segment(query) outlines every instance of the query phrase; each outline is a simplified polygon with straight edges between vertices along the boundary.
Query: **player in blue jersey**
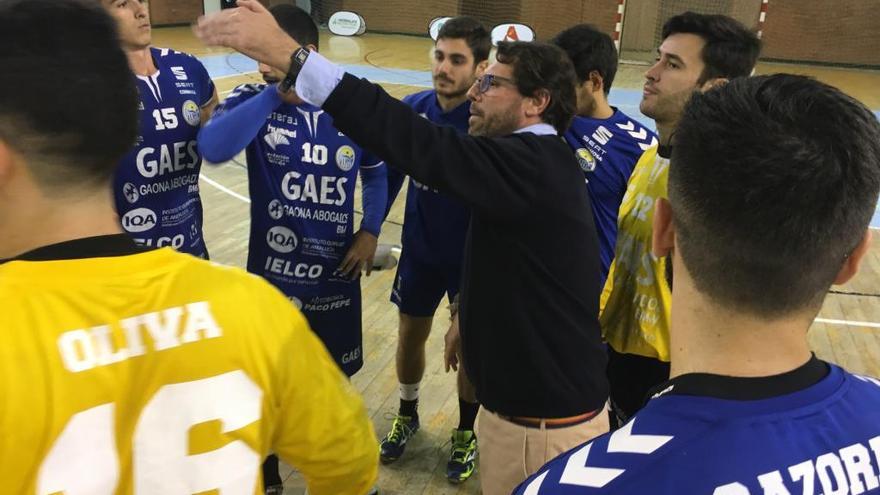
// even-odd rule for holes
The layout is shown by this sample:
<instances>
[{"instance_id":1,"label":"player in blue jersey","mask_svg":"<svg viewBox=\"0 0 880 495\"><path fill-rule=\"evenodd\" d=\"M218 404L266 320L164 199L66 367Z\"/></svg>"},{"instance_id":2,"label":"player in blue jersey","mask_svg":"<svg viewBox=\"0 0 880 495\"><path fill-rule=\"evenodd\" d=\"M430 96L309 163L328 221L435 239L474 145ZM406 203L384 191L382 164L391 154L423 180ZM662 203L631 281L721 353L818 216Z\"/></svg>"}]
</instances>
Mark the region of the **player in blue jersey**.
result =
<instances>
[{"instance_id":1,"label":"player in blue jersey","mask_svg":"<svg viewBox=\"0 0 880 495\"><path fill-rule=\"evenodd\" d=\"M776 75L735 79L719 88L693 96L678 124L668 180L669 200L658 199L654 220L653 252L658 256L671 256L675 278L672 294L672 379L656 388L653 398L623 428L574 449L548 464L514 492L527 495L613 493L746 495L751 494L880 494L880 384L878 380L852 374L811 354L806 334L831 285L847 282L856 272L870 244L869 224L880 192L880 124L867 108L834 88L802 76Z\"/></svg>"},{"instance_id":2,"label":"player in blue jersey","mask_svg":"<svg viewBox=\"0 0 880 495\"><path fill-rule=\"evenodd\" d=\"M410 178L407 192L402 239L402 251L391 299L399 308L399 335L396 358L396 369L400 386L400 407L390 431L380 445L382 462L393 462L403 454L407 442L420 426L417 407L420 383L425 369L425 344L431 329L434 315L444 295L452 302L459 290L465 234L470 220L470 212L464 205ZM448 20L439 31L433 54L432 70L434 89L409 95L403 100L428 120L455 128L463 133L467 132L471 107L466 94L477 76L487 66L491 43L490 33L474 18L462 16ZM462 368L458 369L459 425L452 433L452 446L446 474L450 481L463 482L471 476L475 467L476 441L473 429L479 407L473 389ZM392 167L389 171L389 206L393 201L406 177Z\"/></svg>"},{"instance_id":3,"label":"player in blue jersey","mask_svg":"<svg viewBox=\"0 0 880 495\"><path fill-rule=\"evenodd\" d=\"M563 138L573 148L586 179L594 219L599 239L602 282L604 286L614 256L618 230L618 216L630 177L643 152L657 144L657 136L615 107L609 106L608 97L617 70L618 54L611 37L590 25L582 24L564 30L553 39L553 43L563 49L572 60L578 80L576 91L578 99L577 115ZM630 382L621 382L614 368L609 368L609 376L612 398L612 407L609 411L610 424L614 429L619 425L617 409L621 394L636 396L639 406L646 390L631 386ZM648 381L652 385L668 378L668 363L650 361L650 374L630 367L626 375L636 380ZM610 342L608 346L609 362L615 362L616 354Z\"/></svg>"},{"instance_id":4,"label":"player in blue jersey","mask_svg":"<svg viewBox=\"0 0 880 495\"><path fill-rule=\"evenodd\" d=\"M303 102L292 90L281 92L278 85L286 74L261 63L259 68L267 84L248 84L236 87L217 109L214 116L199 134L199 146L207 160L214 163L226 162L245 148L251 204L251 223L247 269L271 282L296 303L338 364L349 377L363 366L360 277L362 271L370 272L387 201L386 167L335 129L331 117L318 108ZM270 10L285 32L318 50L318 28L306 11L291 5L277 5ZM280 489L277 461L272 455L263 468L267 493ZM362 180L364 215L358 231L354 232L354 192L359 172Z\"/></svg>"},{"instance_id":5,"label":"player in blue jersey","mask_svg":"<svg viewBox=\"0 0 880 495\"><path fill-rule=\"evenodd\" d=\"M136 77L140 96L140 132L135 145L120 163L113 185L117 210L122 226L139 244L157 247L170 246L180 251L207 258L208 253L203 236L203 216L199 188L199 174L202 159L196 144L196 137L202 122L206 121L217 103L216 89L203 65L191 55L171 50L151 47L151 28L146 1L138 0L99 0L116 21L122 46L128 57L130 66Z\"/></svg>"},{"instance_id":6,"label":"player in blue jersey","mask_svg":"<svg viewBox=\"0 0 880 495\"><path fill-rule=\"evenodd\" d=\"M617 70L618 53L610 36L587 24L580 24L562 31L551 41L566 52L572 60L578 81L576 91L578 100L576 116L564 137L575 153L586 178L590 201L599 238L603 285L612 261L616 242L618 213L631 174L642 153L658 142L655 134L608 102L608 98Z\"/></svg>"}]
</instances>

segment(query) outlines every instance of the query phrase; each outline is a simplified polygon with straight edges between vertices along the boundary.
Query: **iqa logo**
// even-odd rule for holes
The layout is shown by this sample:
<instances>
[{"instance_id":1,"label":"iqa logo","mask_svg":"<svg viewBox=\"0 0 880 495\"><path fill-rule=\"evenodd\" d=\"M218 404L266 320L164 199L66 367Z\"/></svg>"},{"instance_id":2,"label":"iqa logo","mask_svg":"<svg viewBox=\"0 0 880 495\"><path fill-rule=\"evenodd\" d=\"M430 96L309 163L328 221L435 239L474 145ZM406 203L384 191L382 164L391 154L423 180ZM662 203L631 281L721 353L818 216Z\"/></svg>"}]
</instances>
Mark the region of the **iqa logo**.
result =
<instances>
[{"instance_id":1,"label":"iqa logo","mask_svg":"<svg viewBox=\"0 0 880 495\"><path fill-rule=\"evenodd\" d=\"M272 249L280 253L290 253L297 247L298 243L297 237L293 231L286 227L280 226L275 226L270 229L267 234L267 242Z\"/></svg>"},{"instance_id":2,"label":"iqa logo","mask_svg":"<svg viewBox=\"0 0 880 495\"><path fill-rule=\"evenodd\" d=\"M157 222L156 214L152 210L145 208L138 208L128 212L121 217L121 223L124 229L128 232L132 232L136 233L140 232L144 232L153 228Z\"/></svg>"}]
</instances>

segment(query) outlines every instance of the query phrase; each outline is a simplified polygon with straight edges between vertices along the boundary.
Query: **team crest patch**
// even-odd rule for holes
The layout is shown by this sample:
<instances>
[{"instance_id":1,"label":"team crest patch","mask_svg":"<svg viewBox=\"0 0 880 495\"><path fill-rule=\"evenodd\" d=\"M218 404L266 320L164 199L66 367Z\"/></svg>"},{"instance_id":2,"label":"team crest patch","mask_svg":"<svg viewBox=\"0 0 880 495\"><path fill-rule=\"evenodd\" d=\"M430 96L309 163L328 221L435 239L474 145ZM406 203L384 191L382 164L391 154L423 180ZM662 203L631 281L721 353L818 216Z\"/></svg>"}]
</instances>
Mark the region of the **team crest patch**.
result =
<instances>
[{"instance_id":1,"label":"team crest patch","mask_svg":"<svg viewBox=\"0 0 880 495\"><path fill-rule=\"evenodd\" d=\"M200 108L195 102L191 100L187 100L183 105L182 110L183 116L186 122L192 126L196 127L199 126L201 117L200 112Z\"/></svg>"},{"instance_id":2,"label":"team crest patch","mask_svg":"<svg viewBox=\"0 0 880 495\"><path fill-rule=\"evenodd\" d=\"M575 151L577 159L580 166L583 171L588 173L594 171L596 164L595 159L588 149L580 148Z\"/></svg>"},{"instance_id":3,"label":"team crest patch","mask_svg":"<svg viewBox=\"0 0 880 495\"><path fill-rule=\"evenodd\" d=\"M355 163L355 151L351 146L343 145L336 151L336 163L340 170L346 172L352 169Z\"/></svg>"}]
</instances>

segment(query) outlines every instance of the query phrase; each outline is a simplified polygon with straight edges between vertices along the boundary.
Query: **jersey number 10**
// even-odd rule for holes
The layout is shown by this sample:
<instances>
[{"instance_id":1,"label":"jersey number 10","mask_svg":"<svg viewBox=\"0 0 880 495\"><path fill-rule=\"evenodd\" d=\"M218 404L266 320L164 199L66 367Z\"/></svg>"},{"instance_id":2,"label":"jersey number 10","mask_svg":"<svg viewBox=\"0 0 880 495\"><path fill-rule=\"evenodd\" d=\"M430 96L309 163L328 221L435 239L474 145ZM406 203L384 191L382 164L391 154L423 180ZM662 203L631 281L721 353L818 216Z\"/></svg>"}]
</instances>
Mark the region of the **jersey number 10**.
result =
<instances>
[{"instance_id":1,"label":"jersey number 10","mask_svg":"<svg viewBox=\"0 0 880 495\"><path fill-rule=\"evenodd\" d=\"M328 150L326 146L320 144L316 145L307 142L302 145L302 163L312 163L318 165L325 165L328 160Z\"/></svg>"},{"instance_id":2,"label":"jersey number 10","mask_svg":"<svg viewBox=\"0 0 880 495\"><path fill-rule=\"evenodd\" d=\"M261 418L262 392L243 371L235 371L205 379L168 385L160 388L142 410L131 439L132 463L132 492L137 495L150 494L176 495L196 493L216 489L229 494L253 494L256 487L260 455L239 439L216 450L190 455L189 436L191 427L210 421L220 421L223 433L239 430ZM53 445L40 467L37 483L37 495L46 495L63 492L67 495L109 495L115 492L120 476L120 465L117 453L114 421L115 403L107 403L73 415Z\"/></svg>"}]
</instances>

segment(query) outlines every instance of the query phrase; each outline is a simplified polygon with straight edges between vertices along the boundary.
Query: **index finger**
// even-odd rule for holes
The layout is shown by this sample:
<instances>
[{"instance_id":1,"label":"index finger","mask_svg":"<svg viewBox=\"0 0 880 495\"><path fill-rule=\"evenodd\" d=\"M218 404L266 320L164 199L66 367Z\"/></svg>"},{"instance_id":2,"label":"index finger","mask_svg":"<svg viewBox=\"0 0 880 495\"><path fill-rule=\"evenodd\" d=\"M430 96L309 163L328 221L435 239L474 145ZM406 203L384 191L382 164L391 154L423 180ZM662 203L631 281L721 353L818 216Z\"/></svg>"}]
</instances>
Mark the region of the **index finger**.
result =
<instances>
[{"instance_id":1,"label":"index finger","mask_svg":"<svg viewBox=\"0 0 880 495\"><path fill-rule=\"evenodd\" d=\"M223 36L228 32L228 25L234 15L234 9L230 9L215 13L200 16L192 27L193 33L204 43L208 45L223 45Z\"/></svg>"},{"instance_id":2,"label":"index finger","mask_svg":"<svg viewBox=\"0 0 880 495\"><path fill-rule=\"evenodd\" d=\"M235 4L239 7L246 8L251 11L257 13L265 12L269 12L267 8L258 1L256 0L238 0Z\"/></svg>"}]
</instances>

